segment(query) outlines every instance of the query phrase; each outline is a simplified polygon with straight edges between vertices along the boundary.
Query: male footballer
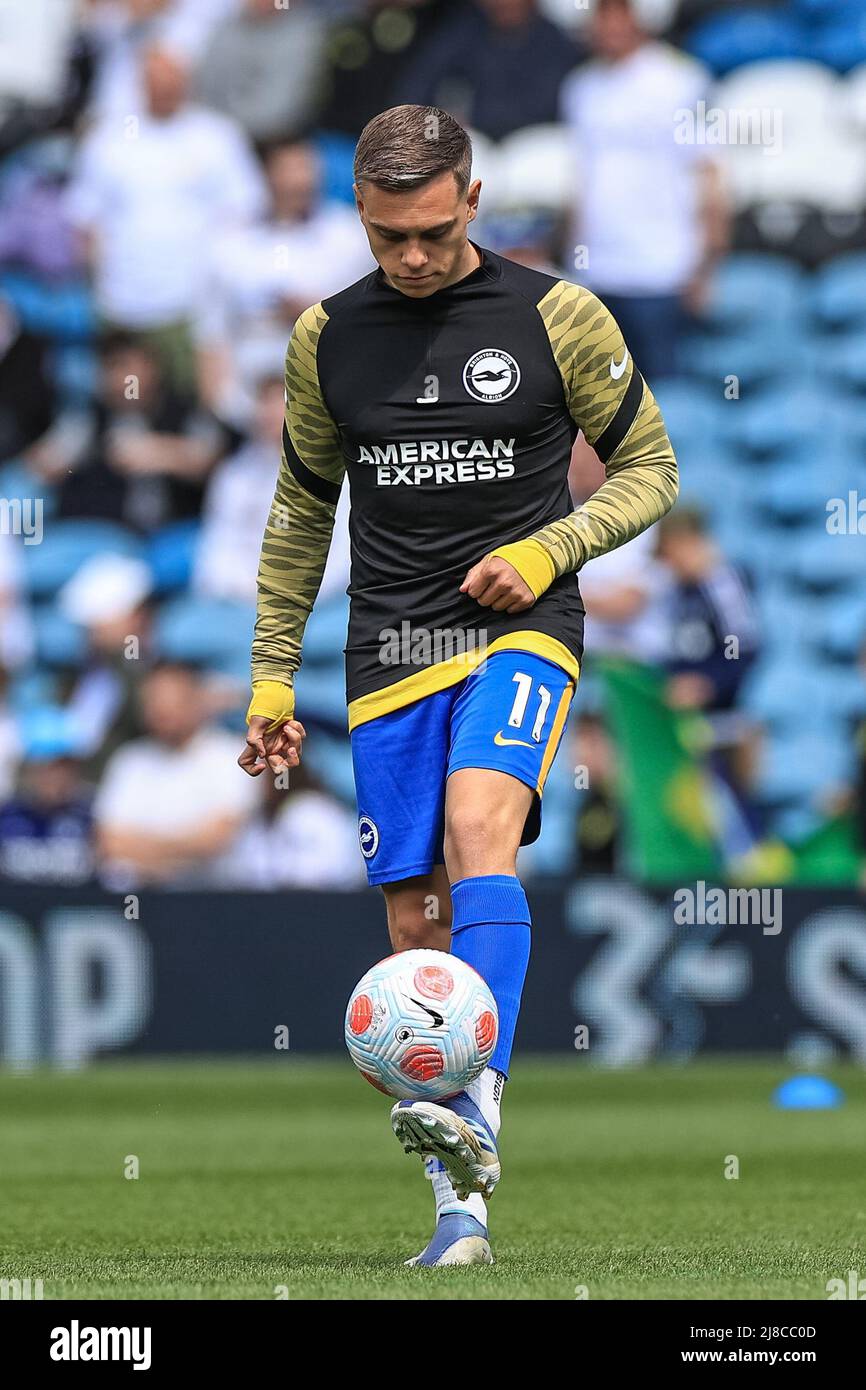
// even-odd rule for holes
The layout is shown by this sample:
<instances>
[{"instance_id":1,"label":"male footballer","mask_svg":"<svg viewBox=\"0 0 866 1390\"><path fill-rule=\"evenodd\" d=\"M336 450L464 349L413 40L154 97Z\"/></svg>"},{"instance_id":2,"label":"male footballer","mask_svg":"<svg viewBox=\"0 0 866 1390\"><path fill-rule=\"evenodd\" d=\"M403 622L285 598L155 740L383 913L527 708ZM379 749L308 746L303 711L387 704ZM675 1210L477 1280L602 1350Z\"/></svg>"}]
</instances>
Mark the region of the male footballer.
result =
<instances>
[{"instance_id":1,"label":"male footballer","mask_svg":"<svg viewBox=\"0 0 866 1390\"><path fill-rule=\"evenodd\" d=\"M584 613L576 574L587 561L630 540L670 510L678 491L676 464L659 410L608 310L587 289L502 259L467 239L480 202L467 133L442 109L404 104L376 116L359 137L354 164L356 205L379 270L306 311L295 324L287 355L282 464L260 561L248 737L239 764L252 775L298 763L305 729L294 717L293 677L300 664L303 632L322 578L343 477L348 474L351 504L351 606L346 654L348 711L359 815L359 835L370 883L383 887L392 947L448 949L480 972L498 1001L499 1037L490 1065L465 1093L442 1102L399 1101L390 1116L402 1146L423 1156L436 1200L436 1229L426 1249L407 1263L425 1266L491 1262L486 1202L499 1179L499 1113L530 949L530 911L516 870L517 850L539 834L541 797L580 672ZM574 511L567 482L571 449L579 429L605 464L606 482ZM467 632L474 638L450 651L448 641Z\"/></svg>"}]
</instances>

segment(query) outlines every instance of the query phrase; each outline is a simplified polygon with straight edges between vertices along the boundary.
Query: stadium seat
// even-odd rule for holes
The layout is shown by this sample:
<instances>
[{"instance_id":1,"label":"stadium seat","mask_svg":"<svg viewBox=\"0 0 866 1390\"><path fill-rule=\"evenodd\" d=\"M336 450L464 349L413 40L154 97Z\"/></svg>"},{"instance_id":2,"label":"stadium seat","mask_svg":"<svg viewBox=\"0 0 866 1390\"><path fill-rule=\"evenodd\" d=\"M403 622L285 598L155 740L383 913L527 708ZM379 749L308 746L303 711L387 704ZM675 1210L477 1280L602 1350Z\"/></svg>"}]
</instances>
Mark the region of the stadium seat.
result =
<instances>
[{"instance_id":1,"label":"stadium seat","mask_svg":"<svg viewBox=\"0 0 866 1390\"><path fill-rule=\"evenodd\" d=\"M831 604L827 605L823 623L819 636L821 646L829 658L843 662L857 660L866 649L866 592L837 596Z\"/></svg>"},{"instance_id":2,"label":"stadium seat","mask_svg":"<svg viewBox=\"0 0 866 1390\"><path fill-rule=\"evenodd\" d=\"M810 40L815 57L840 72L847 72L866 60L866 18L861 7L846 6L843 0L839 12L835 12L813 30Z\"/></svg>"},{"instance_id":3,"label":"stadium seat","mask_svg":"<svg viewBox=\"0 0 866 1390\"><path fill-rule=\"evenodd\" d=\"M50 545L26 545L22 547L24 583L33 598L53 596L61 586L71 578L85 561L97 555L109 553L137 558L143 558L143 547L139 538L121 526L108 521L70 520L52 522Z\"/></svg>"},{"instance_id":4,"label":"stadium seat","mask_svg":"<svg viewBox=\"0 0 866 1390\"><path fill-rule=\"evenodd\" d=\"M715 85L712 94L712 106L739 113L768 111L781 113L783 145L816 141L816 132L836 125L840 116L839 102L842 89L834 73L820 63L812 61L781 61L782 55L771 55L773 61L749 63ZM775 152L764 156L769 161L778 157Z\"/></svg>"},{"instance_id":5,"label":"stadium seat","mask_svg":"<svg viewBox=\"0 0 866 1390\"><path fill-rule=\"evenodd\" d=\"M87 651L87 642L85 630L70 620L55 606L48 604L36 604L32 610L36 660L51 669L77 667L84 661Z\"/></svg>"},{"instance_id":6,"label":"stadium seat","mask_svg":"<svg viewBox=\"0 0 866 1390\"><path fill-rule=\"evenodd\" d=\"M724 74L742 65L764 60L807 57L808 42L805 28L796 16L784 10L755 7L733 11L725 10L697 23L685 37L684 47L718 74Z\"/></svg>"},{"instance_id":7,"label":"stadium seat","mask_svg":"<svg viewBox=\"0 0 866 1390\"><path fill-rule=\"evenodd\" d=\"M327 666L333 668L338 684L343 685L343 652L346 642L348 622L348 596L340 594L316 604L310 616L304 635L303 652L305 666Z\"/></svg>"},{"instance_id":8,"label":"stadium seat","mask_svg":"<svg viewBox=\"0 0 866 1390\"><path fill-rule=\"evenodd\" d=\"M171 600L159 611L155 625L154 639L157 652L161 658L189 662L247 681L249 671L249 655L255 614L253 605L198 597L190 595Z\"/></svg>"},{"instance_id":9,"label":"stadium seat","mask_svg":"<svg viewBox=\"0 0 866 1390\"><path fill-rule=\"evenodd\" d=\"M853 253L831 262L816 274L812 288L810 308L815 321L822 329L835 331L857 327L866 329L866 253Z\"/></svg>"},{"instance_id":10,"label":"stadium seat","mask_svg":"<svg viewBox=\"0 0 866 1390\"><path fill-rule=\"evenodd\" d=\"M787 328L769 326L766 332L759 329L747 329L736 335L696 333L690 336L681 349L681 360L686 371L699 379L723 406L730 408L731 400L725 398L724 391L739 390L739 397L732 398L740 402L749 399L752 392L782 385L789 379L793 371L805 371L808 361L807 337ZM784 354L778 350L778 336L781 331L787 334Z\"/></svg>"},{"instance_id":11,"label":"stadium seat","mask_svg":"<svg viewBox=\"0 0 866 1390\"><path fill-rule=\"evenodd\" d=\"M816 393L792 381L754 396L746 394L737 402L733 402L724 417L725 433L729 445L754 457L771 459L785 454L790 457L807 456L811 449L821 456L826 436L826 402Z\"/></svg>"},{"instance_id":12,"label":"stadium seat","mask_svg":"<svg viewBox=\"0 0 866 1390\"><path fill-rule=\"evenodd\" d=\"M805 316L805 278L800 267L787 257L765 255L732 255L722 262L713 275L710 302L701 317L701 325L707 331L736 335L746 331L760 335L778 331L780 327L795 323Z\"/></svg>"},{"instance_id":13,"label":"stadium seat","mask_svg":"<svg viewBox=\"0 0 866 1390\"><path fill-rule=\"evenodd\" d=\"M809 529L797 542L792 553L792 572L798 581L813 592L833 593L843 590L859 593L864 589L866 538L858 534L833 535L823 529L827 513L818 517L822 529ZM825 490L824 498L818 500L826 504L827 494Z\"/></svg>"},{"instance_id":14,"label":"stadium seat","mask_svg":"<svg viewBox=\"0 0 866 1390\"><path fill-rule=\"evenodd\" d=\"M717 438L725 405L721 387L715 392L703 385L696 387L695 383L684 379L667 379L654 387L654 392L675 450L705 447L708 439Z\"/></svg>"},{"instance_id":15,"label":"stadium seat","mask_svg":"<svg viewBox=\"0 0 866 1390\"><path fill-rule=\"evenodd\" d=\"M813 340L814 368L817 376L824 381L828 390L849 392L853 397L866 392L866 325L847 334L829 336Z\"/></svg>"},{"instance_id":16,"label":"stadium seat","mask_svg":"<svg viewBox=\"0 0 866 1390\"><path fill-rule=\"evenodd\" d=\"M190 583L196 548L199 539L200 527L198 521L182 521L162 528L150 538L147 546L146 559L153 573L155 593L162 595L184 588Z\"/></svg>"},{"instance_id":17,"label":"stadium seat","mask_svg":"<svg viewBox=\"0 0 866 1390\"><path fill-rule=\"evenodd\" d=\"M354 205L353 181L354 141L349 137L338 132L319 131L313 136L313 143L319 156L322 171L324 196Z\"/></svg>"}]
</instances>

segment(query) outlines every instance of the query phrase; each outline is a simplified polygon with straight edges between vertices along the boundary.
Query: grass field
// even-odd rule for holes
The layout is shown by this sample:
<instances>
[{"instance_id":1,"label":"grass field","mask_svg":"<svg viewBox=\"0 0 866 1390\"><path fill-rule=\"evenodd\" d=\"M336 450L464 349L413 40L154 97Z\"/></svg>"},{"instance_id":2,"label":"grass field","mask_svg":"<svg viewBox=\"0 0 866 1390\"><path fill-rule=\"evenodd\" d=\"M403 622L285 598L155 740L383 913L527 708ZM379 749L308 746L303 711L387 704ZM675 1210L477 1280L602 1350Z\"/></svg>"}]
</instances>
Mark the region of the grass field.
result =
<instances>
[{"instance_id":1,"label":"grass field","mask_svg":"<svg viewBox=\"0 0 866 1390\"><path fill-rule=\"evenodd\" d=\"M42 1278L47 1298L271 1299L282 1285L293 1299L574 1299L579 1285L594 1299L824 1299L826 1281L856 1268L866 1277L866 1189L863 1182L866 1073L842 1066L831 1072L848 1096L841 1110L815 1113L778 1113L769 1104L771 1089L788 1072L783 1063L702 1063L610 1073L563 1061L524 1061L506 1092L502 1141L504 1179L490 1206L495 1267L437 1271L404 1270L400 1261L423 1246L432 1228L432 1199L417 1159L404 1156L389 1130L387 1104L344 1063L289 1061L271 1063L107 1064L79 1074L0 1075L0 1183L4 1210L0 1277ZM723 1177L727 1155L739 1157L739 1180ZM129 1154L140 1161L138 1180L123 1177Z\"/></svg>"}]
</instances>

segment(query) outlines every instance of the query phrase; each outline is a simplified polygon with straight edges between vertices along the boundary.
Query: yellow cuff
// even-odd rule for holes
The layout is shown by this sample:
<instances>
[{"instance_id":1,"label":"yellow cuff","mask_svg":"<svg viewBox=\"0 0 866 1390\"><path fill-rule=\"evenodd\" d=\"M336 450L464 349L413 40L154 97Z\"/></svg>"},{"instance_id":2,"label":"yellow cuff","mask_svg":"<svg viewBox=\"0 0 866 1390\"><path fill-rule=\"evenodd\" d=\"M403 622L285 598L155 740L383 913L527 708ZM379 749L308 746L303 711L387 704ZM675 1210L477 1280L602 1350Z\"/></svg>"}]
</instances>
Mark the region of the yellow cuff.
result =
<instances>
[{"instance_id":1,"label":"yellow cuff","mask_svg":"<svg viewBox=\"0 0 866 1390\"><path fill-rule=\"evenodd\" d=\"M254 681L252 688L253 693L246 717L247 725L254 716L264 717L271 721L268 732L294 717L295 698L293 687L282 682L271 680Z\"/></svg>"},{"instance_id":2,"label":"yellow cuff","mask_svg":"<svg viewBox=\"0 0 866 1390\"><path fill-rule=\"evenodd\" d=\"M502 558L511 564L531 590L536 600L545 592L556 577L556 572L549 554L541 543L532 539L528 539L499 547L493 551L492 555Z\"/></svg>"}]
</instances>

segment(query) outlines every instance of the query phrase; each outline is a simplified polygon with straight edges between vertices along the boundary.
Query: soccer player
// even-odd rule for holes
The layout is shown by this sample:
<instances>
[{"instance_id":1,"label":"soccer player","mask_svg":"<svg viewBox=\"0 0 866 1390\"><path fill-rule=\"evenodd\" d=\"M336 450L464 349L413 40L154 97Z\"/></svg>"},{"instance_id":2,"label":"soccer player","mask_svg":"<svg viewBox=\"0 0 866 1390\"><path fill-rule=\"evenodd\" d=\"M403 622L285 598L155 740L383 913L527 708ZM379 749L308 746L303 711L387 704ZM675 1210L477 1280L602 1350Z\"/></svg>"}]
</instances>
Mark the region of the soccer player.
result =
<instances>
[{"instance_id":1,"label":"soccer player","mask_svg":"<svg viewBox=\"0 0 866 1390\"><path fill-rule=\"evenodd\" d=\"M437 1229L425 1250L408 1264L491 1263L486 1202L499 1178L499 1113L529 954L531 913L516 871L517 850L540 833L540 799L579 676L584 611L575 574L586 561L629 540L668 512L677 494L676 464L658 408L608 310L588 290L497 257L467 239L479 205L480 182L471 178L471 145L465 130L439 108L405 105L382 112L362 131L355 157L355 200L379 270L306 311L295 324L287 355L283 461L261 555L247 743L239 762L250 774L297 764L305 732L295 715L292 682L300 663L302 634L321 580L343 477L350 478L352 559L347 664L347 696L362 849L370 883L382 885L393 949L449 949L483 975L498 1002L499 1036L490 1066L465 1092L440 1103L400 1101L391 1112L393 1129L407 1151L422 1154L436 1200ZM606 482L575 511L566 486L570 452L579 429L605 463Z\"/></svg>"}]
</instances>

